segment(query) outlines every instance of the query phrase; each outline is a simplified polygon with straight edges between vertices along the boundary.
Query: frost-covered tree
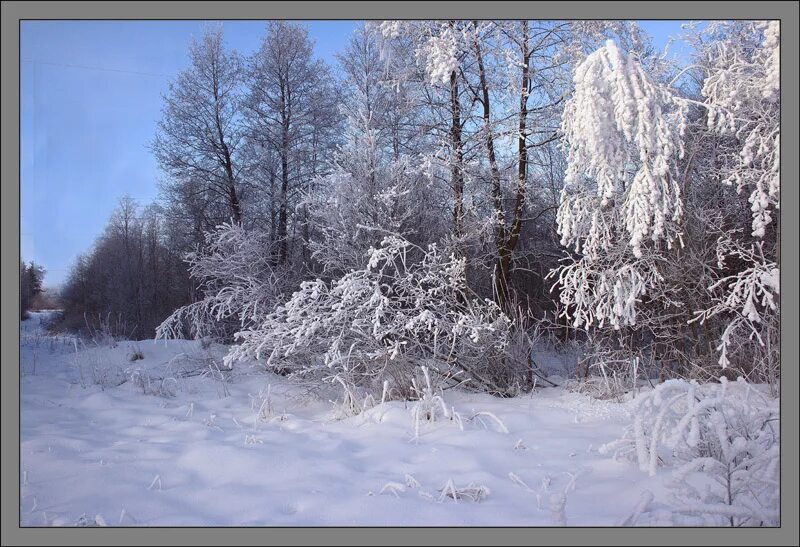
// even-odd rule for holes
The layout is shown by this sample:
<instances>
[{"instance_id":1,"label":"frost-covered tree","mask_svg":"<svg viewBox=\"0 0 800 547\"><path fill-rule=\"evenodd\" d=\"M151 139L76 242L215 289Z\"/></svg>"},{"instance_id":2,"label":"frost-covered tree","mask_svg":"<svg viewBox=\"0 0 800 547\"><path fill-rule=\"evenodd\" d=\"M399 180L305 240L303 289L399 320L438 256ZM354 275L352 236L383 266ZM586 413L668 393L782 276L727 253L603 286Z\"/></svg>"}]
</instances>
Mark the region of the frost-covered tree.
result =
<instances>
[{"instance_id":1,"label":"frost-covered tree","mask_svg":"<svg viewBox=\"0 0 800 547\"><path fill-rule=\"evenodd\" d=\"M708 113L707 122L709 128L722 135L733 135L737 141L739 153L724 157L721 169L722 183L735 187L738 193L749 192L752 216L752 236L763 239L772 225L774 210L780 206L780 21L764 21L737 25L729 23L716 23L704 32L717 37L704 52L708 59L707 74L702 91Z\"/></svg>"},{"instance_id":2,"label":"frost-covered tree","mask_svg":"<svg viewBox=\"0 0 800 547\"><path fill-rule=\"evenodd\" d=\"M289 262L295 208L304 191L308 191L324 159L323 150L329 135L336 130L336 107L337 95L327 66L313 56L313 43L309 37L307 28L301 25L284 21L272 21L268 25L261 47L249 60L248 71L247 123L250 138L262 153L262 158L270 162L269 178L272 189L268 198L276 211L275 231L273 238L276 243L276 262L281 265Z\"/></svg>"},{"instance_id":3,"label":"frost-covered tree","mask_svg":"<svg viewBox=\"0 0 800 547\"><path fill-rule=\"evenodd\" d=\"M537 205L531 195L530 180L532 171L535 177L541 176L532 165L531 156L557 138L557 126L554 115L561 101L559 79L564 64L554 60L565 35L569 33L569 25L562 22L532 21L474 23L468 35L476 81L470 88L480 106L482 125L478 136L485 148L490 181L491 217L495 241L491 265L492 291L499 304L505 307L511 297L511 270L515 253L520 244L524 224L533 218L525 218ZM508 146L507 151L498 150L498 144ZM492 72L498 83L490 83Z\"/></svg>"},{"instance_id":4,"label":"frost-covered tree","mask_svg":"<svg viewBox=\"0 0 800 547\"><path fill-rule=\"evenodd\" d=\"M441 163L442 170L447 172L446 184L449 188L451 199L449 204L452 212L452 234L455 240L460 240L465 234L466 215L464 136L465 115L463 103L465 98L462 65L466 55L467 46L465 34L470 22L449 20L445 21L383 21L378 27L383 39L383 51L398 86L414 82L418 88L418 103L427 109L434 118L423 123L432 134L437 149L428 158ZM463 244L456 242L460 255L464 253ZM413 52L413 57L405 57L409 52Z\"/></svg>"},{"instance_id":5,"label":"frost-covered tree","mask_svg":"<svg viewBox=\"0 0 800 547\"><path fill-rule=\"evenodd\" d=\"M563 119L564 140L568 150L567 174L557 218L561 243L580 255L558 272L561 300L576 327L608 324L617 329L636 324L637 303L650 289L663 281L657 266L662 253L672 248L678 237L683 204L676 174L676 164L680 152L679 121L669 92L651 78L636 58L621 51L612 40L575 68L575 91L565 107Z\"/></svg>"},{"instance_id":6,"label":"frost-covered tree","mask_svg":"<svg viewBox=\"0 0 800 547\"><path fill-rule=\"evenodd\" d=\"M244 135L241 116L242 109L241 98L243 78L243 65L237 53L225 51L222 26L206 27L201 40L193 39L189 47L191 66L179 74L164 97L163 115L151 147L158 162L167 177L162 186L165 201L170 204L172 214L181 218L185 230L194 234L195 240L218 223L233 219L236 223L242 220L243 173L246 166L239 155Z\"/></svg>"},{"instance_id":7,"label":"frost-covered tree","mask_svg":"<svg viewBox=\"0 0 800 547\"><path fill-rule=\"evenodd\" d=\"M737 224L719 231L716 253L717 263L707 287L713 299L709 306L698 311L698 319L705 322L721 317L726 324L719 343L720 366L729 366L731 353L743 353L745 359L754 359L772 376L777 367L779 339L780 248L780 227L776 213L780 203L780 40L779 21L752 21L747 22L715 22L701 32L697 40L697 64L705 76L701 92L706 116L705 132L715 143L713 168L716 180L746 198L750 216L747 226L743 214Z\"/></svg>"},{"instance_id":8,"label":"frost-covered tree","mask_svg":"<svg viewBox=\"0 0 800 547\"><path fill-rule=\"evenodd\" d=\"M418 91L418 100L434 140L426 161L430 178L447 184L453 210L461 213L451 232L455 247L468 258L471 283L480 293L494 296L499 303L531 296L531 289L543 291L544 285L535 274L545 275L549 268L540 266L558 249L554 233L549 227L561 181L560 165L553 169L553 143L557 140L564 97L569 89L568 71L576 56L568 46L580 36L583 44L606 35L628 38L636 33L627 25L572 25L566 21L474 21L382 22L379 28L388 45L389 68L398 80ZM524 288L522 294L513 294L512 273L514 269ZM406 64L395 62L397 47L405 47ZM457 89L460 100L454 101L453 90Z\"/></svg>"},{"instance_id":9,"label":"frost-covered tree","mask_svg":"<svg viewBox=\"0 0 800 547\"><path fill-rule=\"evenodd\" d=\"M355 30L345 49L336 56L341 70L341 79L338 83L342 100L341 108L350 115L355 115L368 119L368 126L362 127L376 130L377 146L389 156L396 160L402 155L413 155L419 152L417 146L419 137L413 127L416 123L413 118L414 112L407 82L401 81L392 74L392 69L386 65L382 56L382 44L379 29L374 25L365 25Z\"/></svg>"},{"instance_id":10,"label":"frost-covered tree","mask_svg":"<svg viewBox=\"0 0 800 547\"><path fill-rule=\"evenodd\" d=\"M655 63L645 63L611 43L589 55L575 67L575 89L564 111L563 125L568 154L567 174L558 214L558 232L573 255L557 270L559 298L573 325L593 329L610 328L628 337L623 350L629 353L647 346L653 359L678 361L683 373L719 375L707 358L718 349L718 368L734 366L738 372L762 380L776 378L779 322L779 230L773 214L779 199L779 85L774 79L779 44L773 22L713 23L699 33L692 27L688 38L697 51L693 64L677 72Z\"/></svg>"},{"instance_id":11,"label":"frost-covered tree","mask_svg":"<svg viewBox=\"0 0 800 547\"><path fill-rule=\"evenodd\" d=\"M331 173L315 181L314 191L306 194L304 204L309 208L312 228L311 247L313 258L321 265L324 274L334 276L366 265L368 249L377 245L388 234L398 235L420 245L434 241L441 223L430 207L419 207L420 203L429 203L432 197L428 180L417 164L412 142L406 142L401 149L397 140L403 132L404 96L387 80L379 49L379 40L375 27L367 27L354 34L345 54L340 55L340 63L344 72L342 113L346 120L342 142L333 159Z\"/></svg>"},{"instance_id":12,"label":"frost-covered tree","mask_svg":"<svg viewBox=\"0 0 800 547\"><path fill-rule=\"evenodd\" d=\"M367 259L366 250L376 245L389 233L415 240L426 220L425 210L419 207L420 200L425 199L424 176L413 166L409 157L404 155L397 159L388 158L378 145L378 130L370 127L370 120L365 112L357 112L350 116L345 142L336 157L332 172L317 182L318 191L306 198L315 234L310 243L313 258L321 265L324 273L338 273L365 266Z\"/></svg>"}]
</instances>

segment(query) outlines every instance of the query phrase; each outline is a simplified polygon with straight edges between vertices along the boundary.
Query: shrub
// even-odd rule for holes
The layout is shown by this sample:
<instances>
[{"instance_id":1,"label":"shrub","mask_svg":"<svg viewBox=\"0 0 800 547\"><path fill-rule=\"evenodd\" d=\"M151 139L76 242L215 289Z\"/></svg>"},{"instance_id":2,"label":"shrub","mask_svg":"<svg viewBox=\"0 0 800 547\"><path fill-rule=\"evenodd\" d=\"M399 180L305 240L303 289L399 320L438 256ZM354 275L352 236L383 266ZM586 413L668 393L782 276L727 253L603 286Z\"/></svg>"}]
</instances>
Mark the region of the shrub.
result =
<instances>
[{"instance_id":1,"label":"shrub","mask_svg":"<svg viewBox=\"0 0 800 547\"><path fill-rule=\"evenodd\" d=\"M454 256L443 257L434 244L424 250L399 237L385 237L378 249L370 249L368 265L327 283L320 280L304 282L285 304L278 307L254 328L235 334L241 344L232 348L226 359L227 366L241 359L264 359L271 369L343 385L347 394L365 388L378 396L385 380L393 393L407 399L414 395L413 381L418 366L426 366L441 383L449 385L460 384L490 391L502 391L503 387L489 374L492 364L503 358L511 322L492 301L480 301L470 293L465 282L465 261Z\"/></svg>"},{"instance_id":2,"label":"shrub","mask_svg":"<svg viewBox=\"0 0 800 547\"><path fill-rule=\"evenodd\" d=\"M780 444L778 402L743 380L728 382L723 376L718 384L700 384L678 380L670 380L639 396L636 402L634 422L621 440L603 447L604 451L614 450L617 455L637 461L641 470L655 476L658 465L676 465L671 482L675 504L674 513L699 519L702 524L740 526L779 525L779 466Z\"/></svg>"}]
</instances>

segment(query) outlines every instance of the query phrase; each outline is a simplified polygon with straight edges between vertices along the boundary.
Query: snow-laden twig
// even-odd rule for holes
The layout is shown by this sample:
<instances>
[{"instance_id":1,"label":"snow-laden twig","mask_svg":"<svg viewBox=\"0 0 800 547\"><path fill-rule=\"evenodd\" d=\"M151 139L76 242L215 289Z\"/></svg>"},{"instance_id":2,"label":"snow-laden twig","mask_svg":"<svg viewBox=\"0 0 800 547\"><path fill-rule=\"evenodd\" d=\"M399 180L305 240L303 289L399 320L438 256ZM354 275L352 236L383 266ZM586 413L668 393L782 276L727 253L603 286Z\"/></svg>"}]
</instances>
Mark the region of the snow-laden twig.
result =
<instances>
[{"instance_id":1,"label":"snow-laden twig","mask_svg":"<svg viewBox=\"0 0 800 547\"><path fill-rule=\"evenodd\" d=\"M469 499L473 501L479 502L486 498L491 493L489 488L483 485L479 485L472 482L462 487L457 487L452 479L448 479L445 485L440 489L441 495L439 499L440 502L449 497L456 503L461 499Z\"/></svg>"},{"instance_id":2,"label":"snow-laden twig","mask_svg":"<svg viewBox=\"0 0 800 547\"><path fill-rule=\"evenodd\" d=\"M648 490L644 490L641 494L638 502L630 514L619 522L619 526L634 526L641 515L641 514L645 512L653 501L654 500L654 496L652 492Z\"/></svg>"},{"instance_id":3,"label":"snow-laden twig","mask_svg":"<svg viewBox=\"0 0 800 547\"><path fill-rule=\"evenodd\" d=\"M488 411L479 411L474 414L469 420L479 420L483 425L483 420L481 420L481 417L485 417L490 419L496 426L498 431L505 434L509 434L509 431L503 422L494 414Z\"/></svg>"},{"instance_id":4,"label":"snow-laden twig","mask_svg":"<svg viewBox=\"0 0 800 547\"><path fill-rule=\"evenodd\" d=\"M399 497L398 492L405 492L406 488L405 485L395 482L387 482L382 488L379 492L379 494L383 494L384 492L388 492L392 494L396 497Z\"/></svg>"},{"instance_id":5,"label":"snow-laden twig","mask_svg":"<svg viewBox=\"0 0 800 547\"><path fill-rule=\"evenodd\" d=\"M160 475L157 474L153 479L149 486L148 485L148 490L152 490L157 487L158 491L162 489L162 483Z\"/></svg>"},{"instance_id":6,"label":"snow-laden twig","mask_svg":"<svg viewBox=\"0 0 800 547\"><path fill-rule=\"evenodd\" d=\"M405 483L408 488L417 488L421 487L421 485L417 480L416 478L409 474L405 474Z\"/></svg>"},{"instance_id":7,"label":"snow-laden twig","mask_svg":"<svg viewBox=\"0 0 800 547\"><path fill-rule=\"evenodd\" d=\"M528 491L533 492L533 490L519 477L514 473L509 471L508 475L511 481L527 490Z\"/></svg>"}]
</instances>

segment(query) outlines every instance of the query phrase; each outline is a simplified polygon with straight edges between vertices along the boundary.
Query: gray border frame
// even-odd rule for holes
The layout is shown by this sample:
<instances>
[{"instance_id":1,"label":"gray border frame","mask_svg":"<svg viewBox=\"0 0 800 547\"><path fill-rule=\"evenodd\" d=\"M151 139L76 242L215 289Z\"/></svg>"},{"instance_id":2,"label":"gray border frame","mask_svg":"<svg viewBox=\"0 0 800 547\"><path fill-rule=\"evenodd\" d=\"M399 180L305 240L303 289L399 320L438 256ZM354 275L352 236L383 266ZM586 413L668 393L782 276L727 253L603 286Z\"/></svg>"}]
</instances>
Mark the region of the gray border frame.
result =
<instances>
[{"instance_id":1,"label":"gray border frame","mask_svg":"<svg viewBox=\"0 0 800 547\"><path fill-rule=\"evenodd\" d=\"M2 184L0 188L2 239L2 309L0 320L2 331L2 517L2 545L42 544L131 545L144 543L184 545L226 544L300 544L399 545L408 543L473 545L486 544L666 545L680 543L688 545L798 545L798 396L793 391L798 385L798 182L798 6L797 2L758 1L560 2L417 2L389 3L367 2L176 2L35 2L3 1L2 6ZM17 261L20 247L19 200L19 19L280 19L435 19L439 18L546 19L781 19L782 74L783 178L791 182L783 187L781 218L783 241L792 242L782 248L782 308L782 360L783 366L782 415L782 527L777 529L712 529L532 528L275 528L35 529L19 528L19 369L18 322L17 318L18 294Z\"/></svg>"}]
</instances>

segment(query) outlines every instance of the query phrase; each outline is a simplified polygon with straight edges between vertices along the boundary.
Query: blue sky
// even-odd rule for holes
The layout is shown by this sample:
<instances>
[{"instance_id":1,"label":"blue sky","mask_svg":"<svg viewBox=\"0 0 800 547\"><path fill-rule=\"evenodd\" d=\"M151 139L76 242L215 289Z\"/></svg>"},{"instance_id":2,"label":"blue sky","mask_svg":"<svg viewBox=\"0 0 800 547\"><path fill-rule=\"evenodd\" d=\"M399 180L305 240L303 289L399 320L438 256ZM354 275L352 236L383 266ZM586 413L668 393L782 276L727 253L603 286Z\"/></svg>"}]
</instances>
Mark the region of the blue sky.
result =
<instances>
[{"instance_id":1,"label":"blue sky","mask_svg":"<svg viewBox=\"0 0 800 547\"><path fill-rule=\"evenodd\" d=\"M171 79L189 64L187 52L191 37L202 35L203 21L25 21L21 29L21 258L35 261L47 268L46 286L62 284L76 256L87 251L103 229L119 198L126 192L144 204L155 200L160 172L147 146L154 136L162 102L161 97ZM352 21L305 21L316 44L317 56L335 65L335 54L344 47L357 23ZM255 51L264 33L264 21L228 21L224 23L227 45L245 54ZM680 33L679 21L644 21L640 25L653 36L655 45L661 49L669 36Z\"/></svg>"}]
</instances>

